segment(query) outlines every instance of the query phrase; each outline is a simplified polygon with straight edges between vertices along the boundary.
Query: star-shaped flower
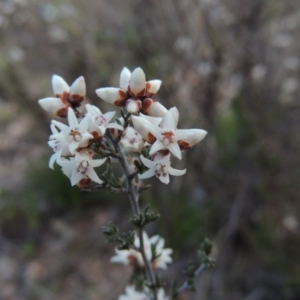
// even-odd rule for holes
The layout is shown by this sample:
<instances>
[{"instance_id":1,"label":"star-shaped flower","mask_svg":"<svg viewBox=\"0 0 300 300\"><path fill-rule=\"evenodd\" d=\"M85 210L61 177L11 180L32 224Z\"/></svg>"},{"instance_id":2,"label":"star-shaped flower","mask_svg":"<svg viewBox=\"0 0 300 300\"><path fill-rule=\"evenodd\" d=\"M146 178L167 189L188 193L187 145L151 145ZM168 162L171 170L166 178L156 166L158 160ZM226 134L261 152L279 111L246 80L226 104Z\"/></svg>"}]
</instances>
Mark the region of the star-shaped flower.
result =
<instances>
[{"instance_id":1,"label":"star-shaped flower","mask_svg":"<svg viewBox=\"0 0 300 300\"><path fill-rule=\"evenodd\" d=\"M125 150L127 151L138 152L142 150L144 146L145 143L142 137L133 127L130 126L126 128L122 135L120 142Z\"/></svg>"},{"instance_id":2,"label":"star-shaped flower","mask_svg":"<svg viewBox=\"0 0 300 300\"><path fill-rule=\"evenodd\" d=\"M49 161L49 166L52 170L53 168L54 162L62 156L68 156L72 155L69 149L69 145L65 137L62 133L58 131L54 124L51 124L51 128L52 134L49 141L48 140L48 145L53 149L54 153L51 157Z\"/></svg>"},{"instance_id":3,"label":"star-shaped flower","mask_svg":"<svg viewBox=\"0 0 300 300\"><path fill-rule=\"evenodd\" d=\"M86 116L90 116L90 122L88 128L88 130L96 139L101 137L104 135L107 128L113 128L122 131L125 129L120 125L116 123L109 123L114 116L116 112L108 112L104 114L103 115L100 109L95 106L88 104L86 104L86 109L87 111Z\"/></svg>"},{"instance_id":4,"label":"star-shaped flower","mask_svg":"<svg viewBox=\"0 0 300 300\"><path fill-rule=\"evenodd\" d=\"M172 262L171 254L173 253L173 250L168 248L164 249L164 245L165 243L164 239L157 235L153 236L149 238L146 232L143 232L143 237L144 245L146 256L149 261L153 269L161 268L162 269L167 269L167 264ZM115 249L116 254L117 255L111 258L111 262L134 266L144 267L144 262L141 253L137 250L140 246L139 238L135 235L134 246L135 249L121 250ZM153 261L151 247L155 246L157 256Z\"/></svg>"},{"instance_id":5,"label":"star-shaped flower","mask_svg":"<svg viewBox=\"0 0 300 300\"><path fill-rule=\"evenodd\" d=\"M159 126L156 126L145 122L144 126L148 131L147 135L152 134L156 139L151 148L149 155L152 155L161 150L167 150L171 152L174 156L180 159L182 158L181 150L183 150L191 147L197 143L204 138L207 133L205 130L198 129L194 129L178 130L177 127L178 117L178 113L177 109L170 109L167 113L163 118Z\"/></svg>"},{"instance_id":6,"label":"star-shaped flower","mask_svg":"<svg viewBox=\"0 0 300 300\"><path fill-rule=\"evenodd\" d=\"M142 162L145 166L149 168L149 170L142 174L138 175L140 179L144 179L149 178L153 176L155 176L162 182L166 184L168 184L170 180L168 175L179 176L183 175L186 173L186 169L182 170L178 170L171 167L170 163L171 157L170 153L164 156L159 153L157 153L154 159L154 161L148 159L141 155L140 158Z\"/></svg>"},{"instance_id":7,"label":"star-shaped flower","mask_svg":"<svg viewBox=\"0 0 300 300\"><path fill-rule=\"evenodd\" d=\"M102 165L107 159L97 159L95 160L91 158L91 156L83 152L81 154L76 152L74 158L70 158L70 160L64 159L58 159L57 162L62 168L65 175L69 177L71 181L71 185L73 186L77 184L86 185L86 181L93 181L99 184L102 183L94 169L94 168Z\"/></svg>"},{"instance_id":8,"label":"star-shaped flower","mask_svg":"<svg viewBox=\"0 0 300 300\"><path fill-rule=\"evenodd\" d=\"M50 97L41 99L38 101L42 108L54 114L63 118L66 118L68 110L68 107L73 107L71 108L79 107L85 96L86 92L86 87L84 78L81 76L75 80L71 87L67 84L63 78L57 75L52 75L52 86L55 96L56 97Z\"/></svg>"},{"instance_id":9,"label":"star-shaped flower","mask_svg":"<svg viewBox=\"0 0 300 300\"><path fill-rule=\"evenodd\" d=\"M52 124L53 124L62 131L57 134L50 135L50 139L61 139L62 135L64 138L64 142L68 143L69 151L70 149L71 154L74 154L76 149L80 147L86 147L91 139L93 139L93 135L87 131L90 120L90 116L85 117L79 122L74 113L72 108L68 108L68 120L69 126L57 121L52 120Z\"/></svg>"},{"instance_id":10,"label":"star-shaped flower","mask_svg":"<svg viewBox=\"0 0 300 300\"><path fill-rule=\"evenodd\" d=\"M128 68L124 67L121 73L120 78L120 88L109 87L105 88L100 88L96 90L97 95L102 99L107 102L115 105L123 107L125 106L129 113L135 114L141 111L147 114L154 116L160 117L164 115L167 111L165 107L158 102L154 101L151 97L159 90L161 84L161 80L151 80L146 83L146 77L144 72L141 68L137 68L131 73Z\"/></svg>"}]
</instances>

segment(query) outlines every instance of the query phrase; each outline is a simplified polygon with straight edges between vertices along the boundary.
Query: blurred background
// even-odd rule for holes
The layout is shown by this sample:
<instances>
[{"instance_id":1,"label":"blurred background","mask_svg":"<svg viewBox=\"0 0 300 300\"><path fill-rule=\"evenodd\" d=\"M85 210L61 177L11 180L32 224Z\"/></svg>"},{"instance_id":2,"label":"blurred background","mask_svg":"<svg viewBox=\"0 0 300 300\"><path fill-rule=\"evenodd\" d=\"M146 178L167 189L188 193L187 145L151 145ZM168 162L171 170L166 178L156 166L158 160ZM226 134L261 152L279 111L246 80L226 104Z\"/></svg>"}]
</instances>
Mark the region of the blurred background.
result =
<instances>
[{"instance_id":1,"label":"blurred background","mask_svg":"<svg viewBox=\"0 0 300 300\"><path fill-rule=\"evenodd\" d=\"M162 215L159 221L147 230L150 235L158 233L166 239L166 246L174 249L174 263L167 272L161 273L164 279L177 278L179 284L184 281L183 271L188 260L197 261L196 250L205 236L211 238L215 244L213 256L217 259L217 267L196 279L197 293L183 294L180 299L209 300L293 300L300 299L300 230L299 226L300 158L300 0L275 1L269 0L155 0L151 1L91 0L0 0L0 274L0 300L89 300L116 299L123 291L130 275L130 268L109 264L109 258L113 255L114 245L106 243L100 228L112 220L125 230L129 228L130 207L127 199L121 196L102 193L84 193L70 186L69 181L57 167L54 172L47 167L51 151L46 144L50 131L49 122L52 118L36 104L38 99L53 95L50 82L52 74L63 76L70 85L80 74L85 77L87 84L87 102L97 105L104 111L114 109L98 99L94 92L97 87L118 86L120 72L124 65L132 70L138 66L143 68L148 79L162 79L163 85L155 98L167 107L177 106L180 112L179 128L201 128L210 132L202 142L186 153L182 161L178 161L176 167L188 167L186 176L171 179L171 184L165 186L153 178L153 189L142 195L142 204L151 203L153 209Z\"/></svg>"}]
</instances>

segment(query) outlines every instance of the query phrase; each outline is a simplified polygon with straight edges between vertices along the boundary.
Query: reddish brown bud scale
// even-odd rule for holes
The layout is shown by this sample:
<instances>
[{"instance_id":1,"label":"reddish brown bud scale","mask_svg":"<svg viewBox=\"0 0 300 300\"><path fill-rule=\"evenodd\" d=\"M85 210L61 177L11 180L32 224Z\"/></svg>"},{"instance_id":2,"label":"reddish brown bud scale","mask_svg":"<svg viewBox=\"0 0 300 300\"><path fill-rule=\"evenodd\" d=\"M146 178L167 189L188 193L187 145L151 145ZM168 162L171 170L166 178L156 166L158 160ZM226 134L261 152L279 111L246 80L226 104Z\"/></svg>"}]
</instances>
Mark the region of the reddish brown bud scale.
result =
<instances>
[{"instance_id":1,"label":"reddish brown bud scale","mask_svg":"<svg viewBox=\"0 0 300 300\"><path fill-rule=\"evenodd\" d=\"M170 152L168 149L163 149L165 150L160 150L159 153L164 156L168 155Z\"/></svg>"},{"instance_id":2,"label":"reddish brown bud scale","mask_svg":"<svg viewBox=\"0 0 300 300\"><path fill-rule=\"evenodd\" d=\"M101 140L102 136L101 137L97 131L91 131L93 132L89 132L93 135L93 142L99 142Z\"/></svg>"},{"instance_id":3,"label":"reddish brown bud scale","mask_svg":"<svg viewBox=\"0 0 300 300\"><path fill-rule=\"evenodd\" d=\"M67 118L68 110L69 105L60 109L56 112L56 115L62 118Z\"/></svg>"},{"instance_id":4,"label":"reddish brown bud scale","mask_svg":"<svg viewBox=\"0 0 300 300\"><path fill-rule=\"evenodd\" d=\"M69 94L68 92L63 92L61 95L59 94L56 95L56 97L61 99L62 103L68 106L69 106L69 100L68 102Z\"/></svg>"},{"instance_id":5,"label":"reddish brown bud scale","mask_svg":"<svg viewBox=\"0 0 300 300\"><path fill-rule=\"evenodd\" d=\"M189 148L191 148L189 143L183 140L180 140L177 142L181 150L185 150Z\"/></svg>"},{"instance_id":6,"label":"reddish brown bud scale","mask_svg":"<svg viewBox=\"0 0 300 300\"><path fill-rule=\"evenodd\" d=\"M139 97L143 97L145 95L146 89L144 88L140 91L136 93L132 92L130 88L130 85L128 88L128 92L131 97L136 97L134 96Z\"/></svg>"},{"instance_id":7,"label":"reddish brown bud scale","mask_svg":"<svg viewBox=\"0 0 300 300\"><path fill-rule=\"evenodd\" d=\"M142 113L146 114L147 115L148 115L147 110L148 112L149 107L151 107L151 105L152 105L154 101L150 98L145 98L147 99L143 100L142 105Z\"/></svg>"},{"instance_id":8,"label":"reddish brown bud scale","mask_svg":"<svg viewBox=\"0 0 300 300\"><path fill-rule=\"evenodd\" d=\"M110 128L109 130L112 136L115 138L118 136L118 130L114 128Z\"/></svg>"},{"instance_id":9,"label":"reddish brown bud scale","mask_svg":"<svg viewBox=\"0 0 300 300\"><path fill-rule=\"evenodd\" d=\"M145 95L146 89L145 88L140 91L141 92L136 93L136 96L141 97L143 97Z\"/></svg>"},{"instance_id":10,"label":"reddish brown bud scale","mask_svg":"<svg viewBox=\"0 0 300 300\"><path fill-rule=\"evenodd\" d=\"M153 96L154 94L155 93L151 93L148 91L151 87L151 83L147 82L146 83L146 90L145 97L149 98Z\"/></svg>"},{"instance_id":11,"label":"reddish brown bud scale","mask_svg":"<svg viewBox=\"0 0 300 300\"><path fill-rule=\"evenodd\" d=\"M127 259L130 266L139 266L138 263L137 258L133 255L128 255Z\"/></svg>"},{"instance_id":12,"label":"reddish brown bud scale","mask_svg":"<svg viewBox=\"0 0 300 300\"><path fill-rule=\"evenodd\" d=\"M70 99L71 101L81 103L84 99L84 97L78 94L72 94L71 96L70 94Z\"/></svg>"},{"instance_id":13,"label":"reddish brown bud scale","mask_svg":"<svg viewBox=\"0 0 300 300\"><path fill-rule=\"evenodd\" d=\"M127 99L118 99L120 100L116 100L114 103L114 105L121 107L124 107L126 104Z\"/></svg>"},{"instance_id":14,"label":"reddish brown bud scale","mask_svg":"<svg viewBox=\"0 0 300 300\"><path fill-rule=\"evenodd\" d=\"M92 181L91 180L91 179L87 177L88 178L84 178L80 180L77 184L78 187L83 188L90 186Z\"/></svg>"},{"instance_id":15,"label":"reddish brown bud scale","mask_svg":"<svg viewBox=\"0 0 300 300\"><path fill-rule=\"evenodd\" d=\"M155 142L156 138L155 137L152 133L148 132L147 135L147 142L151 144Z\"/></svg>"}]
</instances>

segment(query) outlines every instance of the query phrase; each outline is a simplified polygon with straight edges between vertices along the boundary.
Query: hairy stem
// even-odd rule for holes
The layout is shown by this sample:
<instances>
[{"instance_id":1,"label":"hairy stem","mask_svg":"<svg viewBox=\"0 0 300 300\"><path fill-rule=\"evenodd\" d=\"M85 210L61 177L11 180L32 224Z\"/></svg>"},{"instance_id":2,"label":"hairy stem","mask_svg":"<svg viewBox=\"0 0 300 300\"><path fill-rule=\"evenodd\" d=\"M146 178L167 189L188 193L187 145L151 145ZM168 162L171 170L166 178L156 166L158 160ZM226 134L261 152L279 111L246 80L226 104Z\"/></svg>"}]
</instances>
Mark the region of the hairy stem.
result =
<instances>
[{"instance_id":1,"label":"hairy stem","mask_svg":"<svg viewBox=\"0 0 300 300\"><path fill-rule=\"evenodd\" d=\"M132 173L130 173L126 160L126 159L121 150L118 141L113 138L113 137L108 130L108 136L114 148L116 153L118 154L118 158L122 167L126 177L127 191L131 205L134 214L140 214L139 199L139 191L135 189L134 184L134 177ZM144 262L148 280L149 281L153 291L153 300L157 300L157 295L156 284L154 274L149 261L146 256L143 237L143 228L138 228L138 235L140 243L140 247L139 250L142 256Z\"/></svg>"}]
</instances>

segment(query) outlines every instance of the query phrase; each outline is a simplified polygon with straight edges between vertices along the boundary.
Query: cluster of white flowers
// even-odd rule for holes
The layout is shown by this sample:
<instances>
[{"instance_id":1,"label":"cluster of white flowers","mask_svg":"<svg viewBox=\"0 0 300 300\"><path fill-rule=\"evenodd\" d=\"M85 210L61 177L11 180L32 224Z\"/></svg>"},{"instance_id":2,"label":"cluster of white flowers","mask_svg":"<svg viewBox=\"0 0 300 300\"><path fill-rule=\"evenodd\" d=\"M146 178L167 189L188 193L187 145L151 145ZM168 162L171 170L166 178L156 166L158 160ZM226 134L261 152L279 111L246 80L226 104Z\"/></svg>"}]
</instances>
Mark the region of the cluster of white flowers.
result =
<instances>
[{"instance_id":1,"label":"cluster of white flowers","mask_svg":"<svg viewBox=\"0 0 300 300\"><path fill-rule=\"evenodd\" d=\"M167 110L163 105L151 98L160 88L161 80L151 80L147 82L142 68L137 68L131 73L127 68L123 68L120 78L120 88L109 87L96 89L97 95L105 101L120 107L126 107L129 118L126 122L122 116L115 122L111 122L116 112L108 112L104 114L95 105L85 104L86 112L78 111L85 97L86 89L85 81L82 76L75 80L71 87L66 83L62 77L56 75L52 76L52 85L55 97L44 98L39 100L39 104L46 110L68 120L68 125L54 120L51 123L51 133L48 144L54 152L49 161L49 165L52 169L55 162L62 167L62 171L70 178L72 185L83 187L89 185L91 181L101 184L102 182L93 168L100 166L105 163L106 157L96 158L97 154L93 149L93 144L100 143L108 131L115 137L119 136L120 145L126 154L130 153L134 156L138 156L141 163L149 169L138 177L143 179L155 176L165 184L169 184L169 175L178 176L185 174L186 170L177 170L171 167L172 156L182 159L182 151L190 148L203 139L207 132L201 129L177 129L179 113L176 107ZM149 149L147 158L140 153L145 149Z\"/></svg>"},{"instance_id":2,"label":"cluster of white flowers","mask_svg":"<svg viewBox=\"0 0 300 300\"><path fill-rule=\"evenodd\" d=\"M154 269L160 268L161 269L167 269L167 264L172 262L171 253L172 255L173 250L168 248L164 249L164 245L165 243L164 239L157 235L153 236L149 238L146 232L143 232L143 239L145 252L147 259L151 264L151 267ZM138 250L140 246L139 238L135 235L134 244L134 249L126 250L121 250L115 249L116 254L117 255L111 258L111 262L116 263L120 263L126 265L142 267L142 269L145 265L141 254ZM153 247L155 248L155 252L156 256L153 258Z\"/></svg>"},{"instance_id":3,"label":"cluster of white flowers","mask_svg":"<svg viewBox=\"0 0 300 300\"><path fill-rule=\"evenodd\" d=\"M165 243L164 239L157 235L153 236L149 238L146 232L143 232L143 236L144 248L147 259L151 265L152 269L161 269L165 270L168 264L172 262L171 254L173 253L173 250L169 248L164 248ZM134 244L134 248L129 250L121 250L115 249L116 255L111 258L111 262L116 263L120 263L126 265L142 268L146 267L141 254L139 251L140 246L140 242L139 238L135 235ZM149 300L151 299L149 291L147 290L140 292L135 290L134 286L127 286L126 289L126 295L121 295L117 300ZM168 300L169 298L165 297L165 292L161 287L157 292L157 300Z\"/></svg>"},{"instance_id":4,"label":"cluster of white flowers","mask_svg":"<svg viewBox=\"0 0 300 300\"><path fill-rule=\"evenodd\" d=\"M178 170L171 167L172 157L181 159L183 151L192 147L204 138L207 132L201 129L178 129L179 112L176 107L168 109L152 98L157 92L162 84L161 80L153 80L147 81L142 68L137 68L131 73L127 68L123 68L120 77L120 88L110 87L96 89L97 95L103 100L116 106L126 108L128 113L122 112L120 117L112 121L115 116L115 111L102 113L99 108L90 104L85 104L85 112L79 109L84 101L86 90L85 80L81 75L70 87L62 77L56 75L52 76L52 85L55 96L41 99L39 103L43 108L59 117L67 119L68 125L55 120L51 121L51 133L48 143L54 152L49 161L49 167L53 169L55 163L61 166L63 173L70 178L71 184L81 187L90 187L92 182L99 184L101 188L106 188L108 183L110 188L129 191L128 185L123 189L123 179L116 184L106 178L108 169L111 174L111 159L109 159L106 170L100 174L93 169L104 164L109 158L117 158L122 166L128 181L136 177L143 179L155 176L163 183L168 184L170 180L168 175L179 176L185 174L186 170ZM151 273L157 269L165 269L172 260L171 256L173 249L164 248L165 242L158 234L149 238L141 225L130 249L126 250L115 249L116 255L111 258L111 262L125 264ZM151 300L153 292L146 287L142 291L137 291L134 286L127 286L125 295L120 295L119 300ZM169 300L163 289L158 288L155 299L162 300ZM137 205L139 200L134 199Z\"/></svg>"}]
</instances>

